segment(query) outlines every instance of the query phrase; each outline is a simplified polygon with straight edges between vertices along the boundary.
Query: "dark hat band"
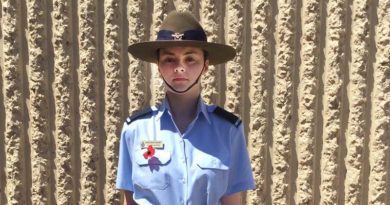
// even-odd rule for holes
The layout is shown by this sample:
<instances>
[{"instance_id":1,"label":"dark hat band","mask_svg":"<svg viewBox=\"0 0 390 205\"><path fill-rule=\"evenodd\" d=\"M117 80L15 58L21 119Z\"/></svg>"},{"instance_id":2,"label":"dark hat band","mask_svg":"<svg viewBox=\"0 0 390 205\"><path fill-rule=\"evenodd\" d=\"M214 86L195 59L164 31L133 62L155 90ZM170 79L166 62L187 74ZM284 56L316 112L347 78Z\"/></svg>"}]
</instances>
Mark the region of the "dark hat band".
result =
<instances>
[{"instance_id":1,"label":"dark hat band","mask_svg":"<svg viewBox=\"0 0 390 205\"><path fill-rule=\"evenodd\" d=\"M207 37L204 31L202 30L188 30L182 33L177 33L172 31L166 30L160 30L157 35L157 40L189 40L202 41L207 42Z\"/></svg>"}]
</instances>

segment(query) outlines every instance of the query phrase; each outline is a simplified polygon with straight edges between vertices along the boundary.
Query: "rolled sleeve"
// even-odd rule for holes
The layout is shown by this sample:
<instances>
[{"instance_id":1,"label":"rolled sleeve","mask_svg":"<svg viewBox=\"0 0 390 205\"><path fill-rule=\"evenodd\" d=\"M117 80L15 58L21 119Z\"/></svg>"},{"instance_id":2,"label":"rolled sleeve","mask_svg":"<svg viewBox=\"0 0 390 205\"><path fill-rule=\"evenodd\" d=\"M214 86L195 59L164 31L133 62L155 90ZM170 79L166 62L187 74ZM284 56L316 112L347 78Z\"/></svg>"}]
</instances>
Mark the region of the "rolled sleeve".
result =
<instances>
[{"instance_id":1,"label":"rolled sleeve","mask_svg":"<svg viewBox=\"0 0 390 205\"><path fill-rule=\"evenodd\" d=\"M116 188L119 189L131 191L133 192L134 190L132 178L132 163L129 150L128 145L126 138L126 125L122 130L120 142L119 154L119 158L116 183Z\"/></svg>"},{"instance_id":2,"label":"rolled sleeve","mask_svg":"<svg viewBox=\"0 0 390 205\"><path fill-rule=\"evenodd\" d=\"M254 189L255 187L250 161L246 145L244 133L242 124L237 128L233 126L231 133L231 158L229 170L229 175L228 186L225 195L230 195L235 193L244 191Z\"/></svg>"}]
</instances>

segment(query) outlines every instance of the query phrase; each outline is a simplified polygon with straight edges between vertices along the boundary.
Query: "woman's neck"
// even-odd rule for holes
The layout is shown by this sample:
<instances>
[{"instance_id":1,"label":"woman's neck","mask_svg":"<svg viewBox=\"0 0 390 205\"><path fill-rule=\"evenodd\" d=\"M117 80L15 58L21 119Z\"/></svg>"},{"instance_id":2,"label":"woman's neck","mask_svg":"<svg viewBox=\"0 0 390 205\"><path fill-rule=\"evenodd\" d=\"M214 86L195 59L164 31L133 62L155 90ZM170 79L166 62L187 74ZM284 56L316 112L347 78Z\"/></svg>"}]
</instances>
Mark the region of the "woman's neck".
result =
<instances>
[{"instance_id":1,"label":"woman's neck","mask_svg":"<svg viewBox=\"0 0 390 205\"><path fill-rule=\"evenodd\" d=\"M199 95L190 95L192 96L185 95L179 95L172 93L167 92L167 96L171 111L174 117L179 116L184 116L191 117L195 115L196 114L198 99L199 99Z\"/></svg>"},{"instance_id":2,"label":"woman's neck","mask_svg":"<svg viewBox=\"0 0 390 205\"><path fill-rule=\"evenodd\" d=\"M196 115L199 98L200 94L194 95L181 95L169 92L167 94L168 101L173 118L181 133L182 133L187 129L188 125L192 122Z\"/></svg>"}]
</instances>

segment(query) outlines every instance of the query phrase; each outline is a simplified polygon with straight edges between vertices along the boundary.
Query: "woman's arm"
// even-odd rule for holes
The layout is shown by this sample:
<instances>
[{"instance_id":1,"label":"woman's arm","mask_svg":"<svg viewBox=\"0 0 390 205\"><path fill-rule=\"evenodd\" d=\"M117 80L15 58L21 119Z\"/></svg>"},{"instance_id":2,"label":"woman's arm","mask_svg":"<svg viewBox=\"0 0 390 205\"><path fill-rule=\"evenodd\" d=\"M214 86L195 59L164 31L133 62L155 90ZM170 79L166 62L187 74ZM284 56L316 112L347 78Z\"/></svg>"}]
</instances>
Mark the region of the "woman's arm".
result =
<instances>
[{"instance_id":1,"label":"woman's arm","mask_svg":"<svg viewBox=\"0 0 390 205\"><path fill-rule=\"evenodd\" d=\"M231 195L225 196L222 197L221 202L222 205L241 205L241 192L237 192L239 193L235 193Z\"/></svg>"},{"instance_id":2,"label":"woman's arm","mask_svg":"<svg viewBox=\"0 0 390 205\"><path fill-rule=\"evenodd\" d=\"M133 192L125 191L123 191L124 197L124 201L123 205L138 205L134 202L133 197Z\"/></svg>"}]
</instances>

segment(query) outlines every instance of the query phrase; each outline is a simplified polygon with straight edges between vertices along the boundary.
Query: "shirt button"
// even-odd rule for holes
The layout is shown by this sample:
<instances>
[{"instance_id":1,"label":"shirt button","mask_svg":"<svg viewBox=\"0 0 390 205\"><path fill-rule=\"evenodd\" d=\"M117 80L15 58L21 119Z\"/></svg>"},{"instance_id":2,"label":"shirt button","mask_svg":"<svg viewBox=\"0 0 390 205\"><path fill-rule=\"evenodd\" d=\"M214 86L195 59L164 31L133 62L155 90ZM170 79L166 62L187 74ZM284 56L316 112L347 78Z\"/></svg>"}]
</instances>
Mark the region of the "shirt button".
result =
<instances>
[{"instance_id":1,"label":"shirt button","mask_svg":"<svg viewBox=\"0 0 390 205\"><path fill-rule=\"evenodd\" d=\"M184 204L184 200L182 199L180 200L181 204L185 205Z\"/></svg>"}]
</instances>

